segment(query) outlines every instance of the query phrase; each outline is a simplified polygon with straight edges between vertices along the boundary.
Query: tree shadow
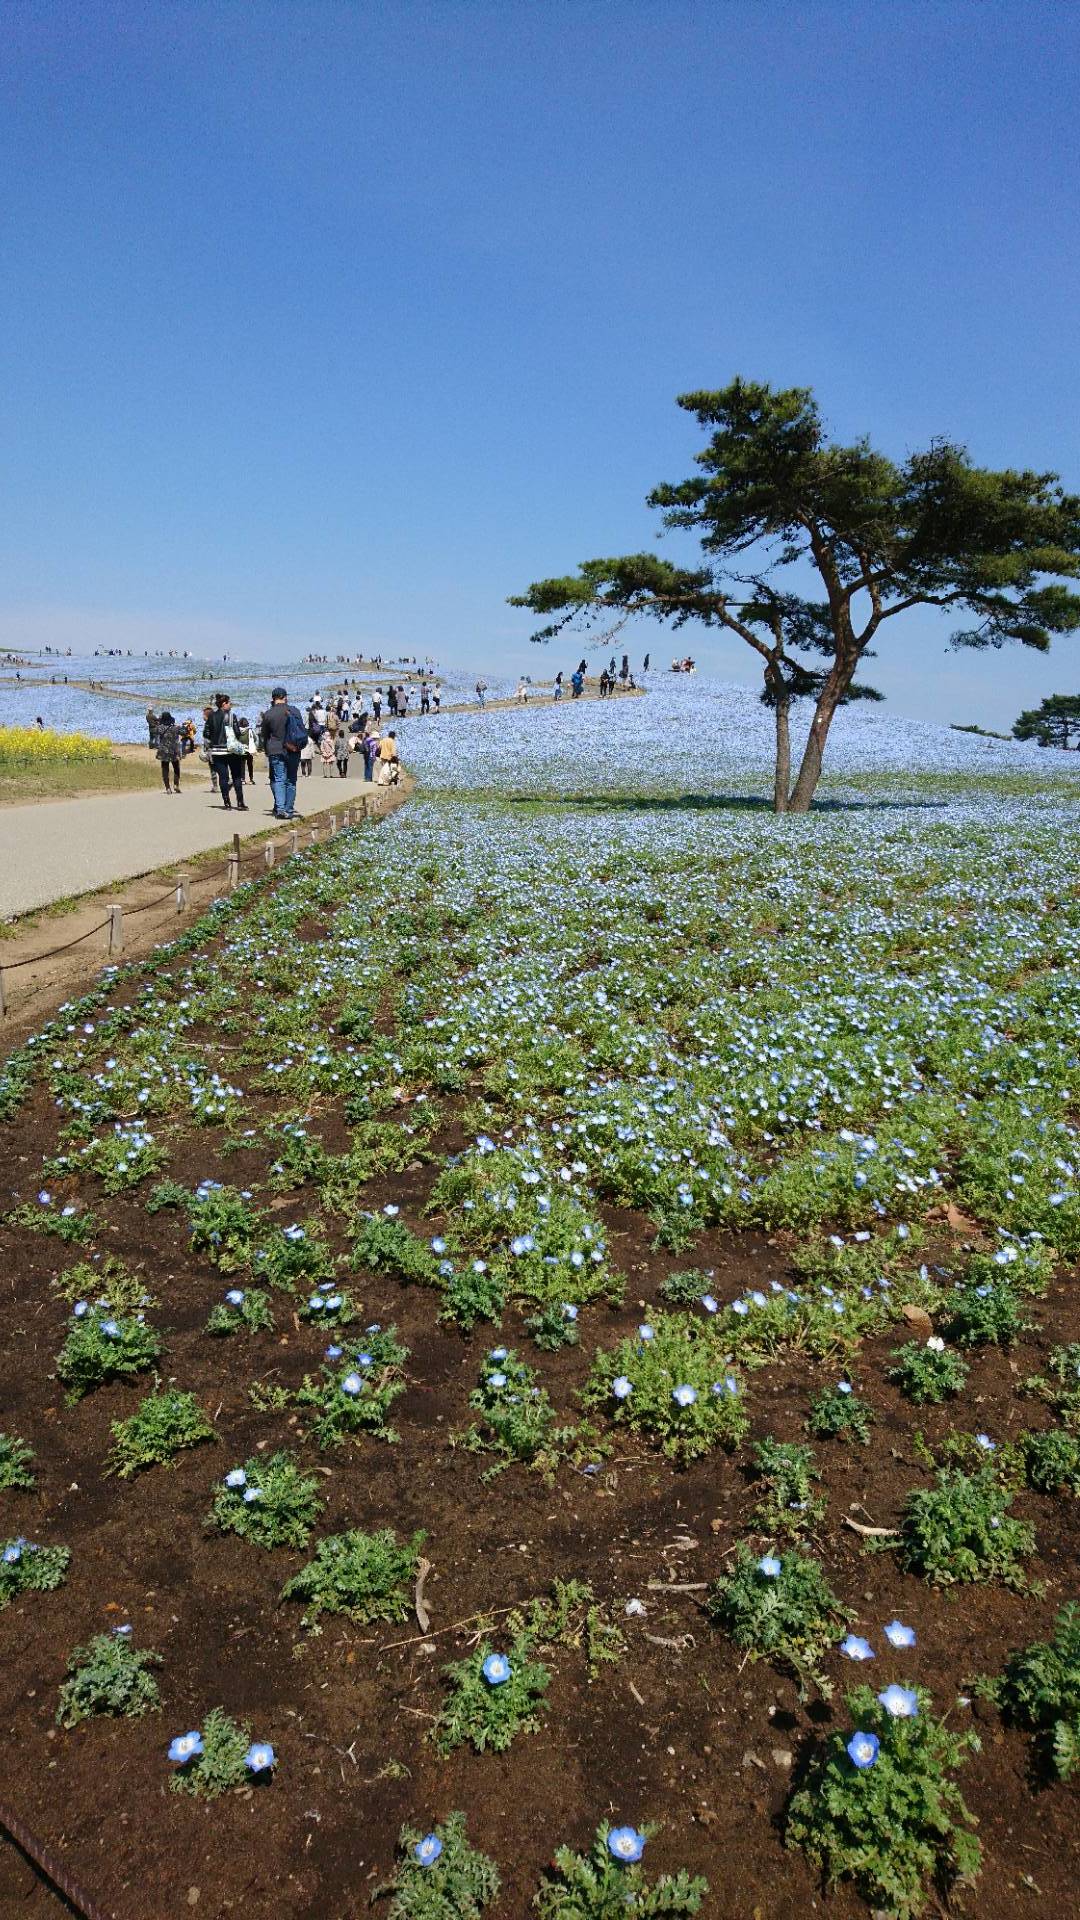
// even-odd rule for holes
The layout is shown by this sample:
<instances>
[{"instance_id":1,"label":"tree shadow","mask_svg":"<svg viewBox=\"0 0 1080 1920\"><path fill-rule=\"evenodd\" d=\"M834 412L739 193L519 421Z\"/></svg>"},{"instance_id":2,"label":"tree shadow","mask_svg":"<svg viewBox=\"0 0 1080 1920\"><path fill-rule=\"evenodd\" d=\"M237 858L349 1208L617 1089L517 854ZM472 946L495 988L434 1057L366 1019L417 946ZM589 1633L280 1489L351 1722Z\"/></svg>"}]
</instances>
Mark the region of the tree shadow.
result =
<instances>
[{"instance_id":1,"label":"tree shadow","mask_svg":"<svg viewBox=\"0 0 1080 1920\"><path fill-rule=\"evenodd\" d=\"M519 794L508 796L511 804L523 805L550 804L554 798L558 804L584 811L677 813L686 812L745 812L773 814L772 803L764 797L732 794L582 794L566 793L558 796ZM811 812L815 814L947 809L951 803L948 798L848 800L826 797L814 801Z\"/></svg>"}]
</instances>

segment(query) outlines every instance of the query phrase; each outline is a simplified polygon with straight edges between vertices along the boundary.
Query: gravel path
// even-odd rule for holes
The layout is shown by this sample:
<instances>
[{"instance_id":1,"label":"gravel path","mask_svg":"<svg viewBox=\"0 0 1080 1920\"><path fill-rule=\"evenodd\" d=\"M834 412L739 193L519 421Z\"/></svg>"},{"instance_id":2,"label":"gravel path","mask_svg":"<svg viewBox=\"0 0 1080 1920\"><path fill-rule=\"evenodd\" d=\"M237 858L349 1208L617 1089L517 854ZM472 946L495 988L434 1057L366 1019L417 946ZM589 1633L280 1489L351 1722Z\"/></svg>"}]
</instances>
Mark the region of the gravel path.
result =
<instances>
[{"instance_id":1,"label":"gravel path","mask_svg":"<svg viewBox=\"0 0 1080 1920\"><path fill-rule=\"evenodd\" d=\"M260 763L254 788L248 789L249 812L225 812L217 795L211 796L204 764L198 759L183 779L180 796L165 795L162 789L11 806L0 809L0 918L7 918L147 872L174 861L230 845L234 831L246 836L266 832L273 824L269 783ZM301 779L297 789L297 813L312 814L355 801L373 788L353 772L346 778L324 778L317 763L311 776Z\"/></svg>"}]
</instances>

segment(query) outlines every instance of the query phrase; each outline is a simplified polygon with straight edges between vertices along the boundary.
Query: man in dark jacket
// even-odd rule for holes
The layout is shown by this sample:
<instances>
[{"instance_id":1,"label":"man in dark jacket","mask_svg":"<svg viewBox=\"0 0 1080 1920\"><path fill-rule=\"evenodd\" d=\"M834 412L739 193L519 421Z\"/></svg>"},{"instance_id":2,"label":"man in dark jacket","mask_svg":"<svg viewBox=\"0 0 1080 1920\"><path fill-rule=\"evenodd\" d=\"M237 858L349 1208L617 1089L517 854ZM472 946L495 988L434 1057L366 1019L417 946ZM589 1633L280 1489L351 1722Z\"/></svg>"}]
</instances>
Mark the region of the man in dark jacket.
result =
<instances>
[{"instance_id":1,"label":"man in dark jacket","mask_svg":"<svg viewBox=\"0 0 1080 1920\"><path fill-rule=\"evenodd\" d=\"M271 705L261 716L259 746L266 755L274 803L274 818L291 819L295 817L296 785L300 762L300 745L287 745L286 738L291 716L299 729L305 731L303 721L296 708L289 705L285 687L277 687L272 690Z\"/></svg>"}]
</instances>

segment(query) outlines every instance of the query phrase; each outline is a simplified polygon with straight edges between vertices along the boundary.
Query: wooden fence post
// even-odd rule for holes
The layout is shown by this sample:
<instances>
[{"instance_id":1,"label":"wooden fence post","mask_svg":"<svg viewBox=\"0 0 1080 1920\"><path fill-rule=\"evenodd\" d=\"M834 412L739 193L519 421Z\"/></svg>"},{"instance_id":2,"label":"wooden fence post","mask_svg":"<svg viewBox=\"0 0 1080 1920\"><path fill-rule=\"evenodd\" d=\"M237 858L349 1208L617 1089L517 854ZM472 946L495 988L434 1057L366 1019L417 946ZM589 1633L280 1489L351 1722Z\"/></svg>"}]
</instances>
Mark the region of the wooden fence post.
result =
<instances>
[{"instance_id":1,"label":"wooden fence post","mask_svg":"<svg viewBox=\"0 0 1080 1920\"><path fill-rule=\"evenodd\" d=\"M181 913L187 910L189 903L189 877L186 871L182 871L177 875L176 892L177 912Z\"/></svg>"},{"instance_id":2,"label":"wooden fence post","mask_svg":"<svg viewBox=\"0 0 1080 1920\"><path fill-rule=\"evenodd\" d=\"M239 854L234 850L228 855L227 872L227 884L229 891L235 890L239 884Z\"/></svg>"},{"instance_id":3,"label":"wooden fence post","mask_svg":"<svg viewBox=\"0 0 1080 1920\"><path fill-rule=\"evenodd\" d=\"M298 854L299 850L299 829L293 828L290 833L291 847L291 852L294 856Z\"/></svg>"},{"instance_id":4,"label":"wooden fence post","mask_svg":"<svg viewBox=\"0 0 1080 1920\"><path fill-rule=\"evenodd\" d=\"M123 952L123 909L119 903L113 903L108 906L109 921L108 926L108 951L110 955Z\"/></svg>"},{"instance_id":5,"label":"wooden fence post","mask_svg":"<svg viewBox=\"0 0 1080 1920\"><path fill-rule=\"evenodd\" d=\"M4 980L3 969L0 967L0 1018L6 1016L6 1005L4 989Z\"/></svg>"},{"instance_id":6,"label":"wooden fence post","mask_svg":"<svg viewBox=\"0 0 1080 1920\"><path fill-rule=\"evenodd\" d=\"M331 812L328 816L328 828L330 837L336 836L338 827L338 821L336 813Z\"/></svg>"},{"instance_id":7,"label":"wooden fence post","mask_svg":"<svg viewBox=\"0 0 1080 1920\"><path fill-rule=\"evenodd\" d=\"M264 852L264 857L265 863L268 868L275 864L276 854L275 842L271 840L265 843Z\"/></svg>"}]
</instances>

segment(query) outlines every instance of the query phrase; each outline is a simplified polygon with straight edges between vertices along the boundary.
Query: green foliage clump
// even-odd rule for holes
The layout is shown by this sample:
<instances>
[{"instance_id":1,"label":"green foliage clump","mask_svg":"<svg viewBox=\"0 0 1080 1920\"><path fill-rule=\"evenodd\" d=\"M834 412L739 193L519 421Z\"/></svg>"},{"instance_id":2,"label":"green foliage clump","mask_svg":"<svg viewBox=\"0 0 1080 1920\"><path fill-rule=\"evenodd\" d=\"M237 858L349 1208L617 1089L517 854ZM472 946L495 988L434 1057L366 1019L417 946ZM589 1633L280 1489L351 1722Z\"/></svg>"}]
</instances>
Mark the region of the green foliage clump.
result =
<instances>
[{"instance_id":1,"label":"green foliage clump","mask_svg":"<svg viewBox=\"0 0 1080 1920\"><path fill-rule=\"evenodd\" d=\"M89 1209L77 1209L73 1205L60 1209L25 1203L13 1209L4 1217L10 1226L37 1234L55 1236L67 1244L84 1244L92 1239L97 1224L94 1216Z\"/></svg>"},{"instance_id":2,"label":"green foliage clump","mask_svg":"<svg viewBox=\"0 0 1080 1920\"><path fill-rule=\"evenodd\" d=\"M418 1829L403 1827L398 1840L399 1857L393 1880L375 1891L371 1900L392 1895L387 1920L477 1920L500 1894L500 1878L493 1860L467 1842L465 1815L457 1811L431 1829L441 1849L432 1863L424 1864L415 1851L426 1838Z\"/></svg>"},{"instance_id":3,"label":"green foliage clump","mask_svg":"<svg viewBox=\"0 0 1080 1920\"><path fill-rule=\"evenodd\" d=\"M158 1335L138 1317L112 1315L106 1310L93 1307L74 1319L56 1364L57 1375L67 1387L69 1400L75 1401L105 1382L114 1379L131 1377L156 1365L161 1349Z\"/></svg>"},{"instance_id":4,"label":"green foliage clump","mask_svg":"<svg viewBox=\"0 0 1080 1920\"><path fill-rule=\"evenodd\" d=\"M651 1338L630 1337L612 1351L598 1351L582 1396L586 1405L602 1405L617 1421L658 1441L664 1454L684 1464L717 1446L733 1449L749 1428L739 1383L727 1367L723 1348L709 1325L684 1315L660 1314L653 1325ZM614 1391L616 1381L628 1380L630 1392L621 1399ZM674 1396L687 1387L694 1397L684 1406Z\"/></svg>"},{"instance_id":5,"label":"green foliage clump","mask_svg":"<svg viewBox=\"0 0 1080 1920\"><path fill-rule=\"evenodd\" d=\"M991 1465L971 1474L950 1467L938 1471L934 1487L913 1490L906 1502L897 1545L902 1566L936 1584L971 1583L998 1578L1020 1590L1027 1585L1023 1564L1036 1550L1032 1526L1011 1516L1009 1510L1014 1496ZM872 1543L887 1548L892 1542Z\"/></svg>"},{"instance_id":6,"label":"green foliage clump","mask_svg":"<svg viewBox=\"0 0 1080 1920\"><path fill-rule=\"evenodd\" d=\"M234 1485L223 1483L218 1489L206 1523L223 1532L232 1532L265 1548L286 1546L298 1549L305 1547L323 1504L317 1495L318 1480L303 1475L293 1458L282 1450L264 1461L254 1457L247 1460L242 1469L233 1469L225 1480L235 1479Z\"/></svg>"},{"instance_id":7,"label":"green foliage clump","mask_svg":"<svg viewBox=\"0 0 1080 1920\"><path fill-rule=\"evenodd\" d=\"M470 1407L482 1416L465 1437L465 1444L473 1450L494 1452L499 1458L491 1474L517 1462L551 1474L562 1450L573 1440L574 1427L557 1427L555 1411L545 1390L537 1385L534 1371L511 1350L498 1349L486 1358L480 1385L470 1394Z\"/></svg>"},{"instance_id":8,"label":"green foliage clump","mask_svg":"<svg viewBox=\"0 0 1080 1920\"><path fill-rule=\"evenodd\" d=\"M609 1848L610 1823L600 1825L588 1854L582 1855L562 1846L555 1851L552 1868L545 1873L533 1903L543 1920L621 1920L629 1912L655 1920L672 1920L698 1912L709 1885L703 1877L690 1877L685 1869L650 1882L641 1863L622 1864L614 1859ZM653 1830L647 1826L640 1830L646 1841Z\"/></svg>"},{"instance_id":9,"label":"green foliage clump","mask_svg":"<svg viewBox=\"0 0 1080 1920\"><path fill-rule=\"evenodd\" d=\"M795 1674L803 1698L811 1681L826 1698L831 1694L831 1685L821 1670L822 1659L850 1617L828 1585L818 1560L794 1550L757 1558L744 1546L739 1547L731 1571L720 1578L706 1595L706 1611L752 1659L766 1658Z\"/></svg>"},{"instance_id":10,"label":"green foliage clump","mask_svg":"<svg viewBox=\"0 0 1080 1920\"><path fill-rule=\"evenodd\" d=\"M216 1438L213 1425L193 1394L174 1390L147 1395L133 1414L126 1419L112 1423L113 1446L109 1455L108 1471L127 1477L158 1464L169 1465L176 1453Z\"/></svg>"},{"instance_id":11,"label":"green foliage clump","mask_svg":"<svg viewBox=\"0 0 1080 1920\"><path fill-rule=\"evenodd\" d=\"M114 1195L131 1188L161 1169L168 1157L163 1147L137 1123L130 1127L123 1127L118 1123L113 1132L102 1136L85 1148L78 1157L84 1165L99 1176L106 1194Z\"/></svg>"},{"instance_id":12,"label":"green foliage clump","mask_svg":"<svg viewBox=\"0 0 1080 1920\"><path fill-rule=\"evenodd\" d=\"M280 1230L251 1253L251 1269L260 1281L288 1293L312 1288L333 1279L336 1262L331 1250L322 1239L307 1228L297 1225Z\"/></svg>"},{"instance_id":13,"label":"green foliage clump","mask_svg":"<svg viewBox=\"0 0 1080 1920\"><path fill-rule=\"evenodd\" d=\"M1064 1428L1039 1432L1027 1432L1020 1443L1027 1483L1034 1490L1049 1494L1065 1489L1072 1495L1080 1497L1080 1436Z\"/></svg>"},{"instance_id":14,"label":"green foliage clump","mask_svg":"<svg viewBox=\"0 0 1080 1920\"><path fill-rule=\"evenodd\" d=\"M274 1324L267 1292L261 1288L235 1289L242 1295L239 1302L221 1301L212 1308L206 1324L206 1331L214 1336L225 1337L245 1331L251 1333L273 1329Z\"/></svg>"},{"instance_id":15,"label":"green foliage clump","mask_svg":"<svg viewBox=\"0 0 1080 1920\"><path fill-rule=\"evenodd\" d=\"M1020 1295L1010 1281L999 1274L995 1279L974 1282L969 1279L950 1296L946 1309L949 1335L958 1345L967 1347L992 1344L1007 1347L1012 1346L1022 1333L1031 1329L1031 1323L1024 1314Z\"/></svg>"},{"instance_id":16,"label":"green foliage clump","mask_svg":"<svg viewBox=\"0 0 1080 1920\"><path fill-rule=\"evenodd\" d=\"M960 1392L968 1376L968 1366L961 1356L933 1338L924 1344L910 1342L893 1353L895 1364L887 1370L887 1377L897 1383L904 1395L916 1404L937 1404Z\"/></svg>"},{"instance_id":17,"label":"green foliage clump","mask_svg":"<svg viewBox=\"0 0 1080 1920\"><path fill-rule=\"evenodd\" d=\"M353 1244L353 1265L371 1272L388 1274L406 1284L437 1286L439 1282L438 1262L432 1251L401 1220L380 1215L373 1215L365 1220Z\"/></svg>"},{"instance_id":18,"label":"green foliage clump","mask_svg":"<svg viewBox=\"0 0 1080 1920\"><path fill-rule=\"evenodd\" d=\"M1080 1766L1080 1607L1070 1602L1057 1614L1051 1641L1033 1643L1009 1656L1000 1677L979 1682L979 1692L993 1699L1006 1719L1035 1733L1036 1757L1039 1767L1062 1780L1070 1778Z\"/></svg>"},{"instance_id":19,"label":"green foliage clump","mask_svg":"<svg viewBox=\"0 0 1080 1920\"><path fill-rule=\"evenodd\" d=\"M208 1712L201 1728L202 1752L174 1770L171 1781L172 1789L187 1792L201 1798L212 1799L245 1784L249 1777L245 1757L250 1745L250 1732L248 1726L237 1723L219 1707Z\"/></svg>"},{"instance_id":20,"label":"green foliage clump","mask_svg":"<svg viewBox=\"0 0 1080 1920\"><path fill-rule=\"evenodd\" d=\"M69 1549L62 1547L44 1547L20 1537L0 1543L0 1611L20 1594L29 1591L52 1591L64 1583L71 1556Z\"/></svg>"},{"instance_id":21,"label":"green foliage clump","mask_svg":"<svg viewBox=\"0 0 1080 1920\"><path fill-rule=\"evenodd\" d=\"M0 1491L19 1489L32 1489L35 1484L35 1477L31 1469L34 1456L32 1449L19 1437L0 1433Z\"/></svg>"},{"instance_id":22,"label":"green foliage clump","mask_svg":"<svg viewBox=\"0 0 1080 1920\"><path fill-rule=\"evenodd\" d=\"M146 1199L146 1210L152 1214L168 1209L186 1210L192 1199L192 1194L183 1184L168 1178L156 1184L151 1190Z\"/></svg>"},{"instance_id":23,"label":"green foliage clump","mask_svg":"<svg viewBox=\"0 0 1080 1920\"><path fill-rule=\"evenodd\" d=\"M711 1276L695 1269L670 1273L661 1284L659 1291L665 1302L672 1307L689 1309L700 1303L703 1297L709 1293L709 1280Z\"/></svg>"},{"instance_id":24,"label":"green foliage clump","mask_svg":"<svg viewBox=\"0 0 1080 1920\"><path fill-rule=\"evenodd\" d=\"M299 1311L299 1318L311 1324L335 1327L351 1324L357 1316L355 1305L347 1290L338 1288L331 1282L325 1282L304 1302Z\"/></svg>"},{"instance_id":25,"label":"green foliage clump","mask_svg":"<svg viewBox=\"0 0 1080 1920\"><path fill-rule=\"evenodd\" d=\"M755 1446L753 1454L754 1469L765 1485L765 1496L756 1509L755 1518L766 1532L797 1534L811 1529L825 1512L825 1500L814 1493L814 1482L820 1479L812 1447L789 1442L779 1442L768 1436Z\"/></svg>"},{"instance_id":26,"label":"green foliage clump","mask_svg":"<svg viewBox=\"0 0 1080 1920\"><path fill-rule=\"evenodd\" d=\"M443 1671L451 1689L431 1733L436 1746L444 1756L466 1742L477 1751L505 1751L517 1734L537 1732L550 1676L547 1668L533 1657L534 1640L526 1631L511 1638L506 1656L510 1669L509 1677L497 1684L490 1683L483 1672L485 1662L496 1652L489 1640L483 1642L463 1660L449 1664Z\"/></svg>"},{"instance_id":27,"label":"green foliage clump","mask_svg":"<svg viewBox=\"0 0 1080 1920\"><path fill-rule=\"evenodd\" d=\"M822 1391L811 1401L807 1425L809 1431L817 1438L848 1438L862 1445L869 1445L870 1427L874 1418L873 1409L852 1390L838 1385Z\"/></svg>"},{"instance_id":28,"label":"green foliage clump","mask_svg":"<svg viewBox=\"0 0 1080 1920\"><path fill-rule=\"evenodd\" d=\"M501 1319L506 1303L505 1281L500 1273L491 1270L485 1262L478 1260L451 1274L445 1281L440 1318L454 1321L465 1332L470 1332L479 1319L496 1323Z\"/></svg>"},{"instance_id":29,"label":"green foliage clump","mask_svg":"<svg viewBox=\"0 0 1080 1920\"><path fill-rule=\"evenodd\" d=\"M616 1663L625 1651L625 1641L622 1631L600 1604L595 1601L591 1586L581 1581L555 1579L550 1597L533 1598L524 1609L516 1609L508 1616L505 1630L509 1635L525 1634L539 1645L557 1645L585 1651L588 1681L595 1680L603 1665Z\"/></svg>"},{"instance_id":30,"label":"green foliage clump","mask_svg":"<svg viewBox=\"0 0 1080 1920\"><path fill-rule=\"evenodd\" d=\"M400 1544L392 1528L371 1535L355 1529L320 1540L310 1563L284 1585L280 1598L309 1602L301 1624L316 1631L320 1613L344 1614L361 1625L380 1620L402 1620L409 1611L409 1585L415 1580L418 1558L427 1535L418 1530L406 1544Z\"/></svg>"},{"instance_id":31,"label":"green foliage clump","mask_svg":"<svg viewBox=\"0 0 1080 1920\"><path fill-rule=\"evenodd\" d=\"M891 1715L868 1687L858 1688L846 1697L854 1730L879 1742L872 1764L857 1767L847 1748L852 1737L841 1730L829 1736L811 1763L809 1773L788 1804L785 1835L787 1846L800 1848L830 1884L849 1878L867 1903L900 1920L911 1920L925 1909L934 1889L972 1881L980 1868L981 1848L971 1829L975 1823L951 1777L980 1742L974 1733L955 1734L933 1715L931 1696L917 1689L917 1713L907 1716Z\"/></svg>"},{"instance_id":32,"label":"green foliage clump","mask_svg":"<svg viewBox=\"0 0 1080 1920\"><path fill-rule=\"evenodd\" d=\"M147 1289L142 1276L131 1271L122 1259L112 1255L107 1255L99 1261L84 1260L60 1274L54 1283L57 1292L71 1304L84 1297L103 1301L114 1314L131 1314L151 1308L155 1303Z\"/></svg>"},{"instance_id":33,"label":"green foliage clump","mask_svg":"<svg viewBox=\"0 0 1080 1920\"><path fill-rule=\"evenodd\" d=\"M313 1410L309 1430L321 1449L335 1446L347 1439L366 1434L394 1445L400 1437L387 1420L393 1403L406 1390L402 1371L410 1352L397 1338L396 1326L369 1331L364 1335L366 1345L351 1361L324 1365L317 1380L308 1374L296 1395L297 1404Z\"/></svg>"},{"instance_id":34,"label":"green foliage clump","mask_svg":"<svg viewBox=\"0 0 1080 1920\"><path fill-rule=\"evenodd\" d=\"M1052 1349L1047 1361L1050 1378L1041 1375L1029 1377L1024 1383L1024 1390L1037 1396L1051 1406L1068 1426L1080 1425L1080 1343L1071 1343Z\"/></svg>"},{"instance_id":35,"label":"green foliage clump","mask_svg":"<svg viewBox=\"0 0 1080 1920\"><path fill-rule=\"evenodd\" d=\"M546 1351L556 1351L565 1346L577 1346L579 1339L576 1308L570 1303L560 1303L552 1302L542 1308L535 1314L526 1318L524 1326L536 1346Z\"/></svg>"},{"instance_id":36,"label":"green foliage clump","mask_svg":"<svg viewBox=\"0 0 1080 1920\"><path fill-rule=\"evenodd\" d=\"M194 1193L184 1192L181 1204L189 1217L192 1251L204 1253L222 1272L229 1273L246 1266L252 1257L259 1229L259 1222L247 1199L237 1190L227 1186L199 1187ZM171 1196L172 1183L163 1183L150 1196L164 1206L174 1204L173 1199L159 1200L163 1187L167 1186Z\"/></svg>"},{"instance_id":37,"label":"green foliage clump","mask_svg":"<svg viewBox=\"0 0 1080 1920\"><path fill-rule=\"evenodd\" d=\"M159 1707L159 1687L150 1669L162 1665L161 1656L154 1651L137 1649L125 1633L115 1632L96 1635L87 1645L75 1648L67 1661L68 1677L60 1689L56 1722L68 1728L101 1713L135 1718Z\"/></svg>"}]
</instances>

